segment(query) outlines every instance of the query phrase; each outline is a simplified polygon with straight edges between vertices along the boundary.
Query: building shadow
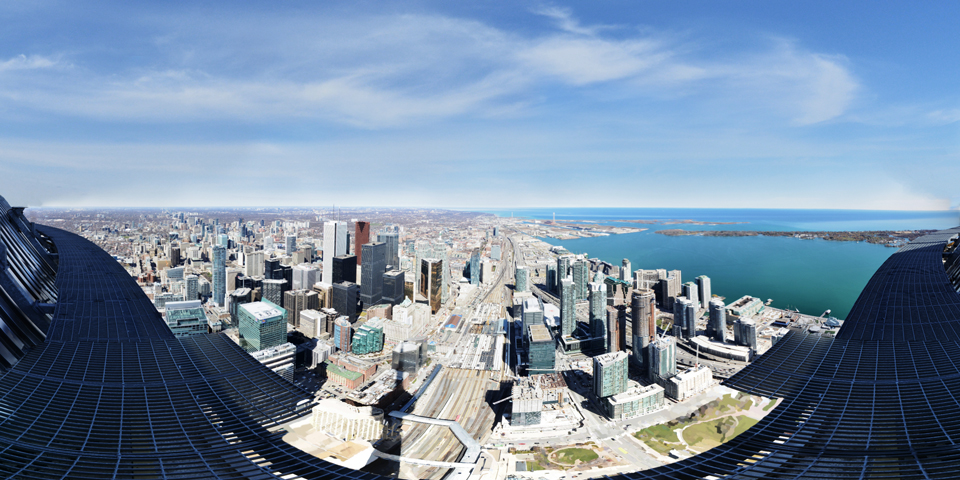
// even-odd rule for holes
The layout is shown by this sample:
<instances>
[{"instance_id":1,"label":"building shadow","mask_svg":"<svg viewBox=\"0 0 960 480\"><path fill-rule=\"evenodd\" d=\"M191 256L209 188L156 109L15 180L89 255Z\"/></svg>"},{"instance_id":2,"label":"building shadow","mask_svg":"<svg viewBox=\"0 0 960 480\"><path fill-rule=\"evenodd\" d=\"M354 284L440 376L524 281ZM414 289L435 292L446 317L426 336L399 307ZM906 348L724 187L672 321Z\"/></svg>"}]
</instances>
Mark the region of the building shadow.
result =
<instances>
[{"instance_id":1,"label":"building shadow","mask_svg":"<svg viewBox=\"0 0 960 480\"><path fill-rule=\"evenodd\" d=\"M584 398L580 403L580 407L593 413L601 416L605 416L603 410L597 401L593 393L592 387L593 383L593 375L586 373L582 373L582 378L576 378L576 374L571 371L566 371L561 373L569 389L574 390Z\"/></svg>"}]
</instances>

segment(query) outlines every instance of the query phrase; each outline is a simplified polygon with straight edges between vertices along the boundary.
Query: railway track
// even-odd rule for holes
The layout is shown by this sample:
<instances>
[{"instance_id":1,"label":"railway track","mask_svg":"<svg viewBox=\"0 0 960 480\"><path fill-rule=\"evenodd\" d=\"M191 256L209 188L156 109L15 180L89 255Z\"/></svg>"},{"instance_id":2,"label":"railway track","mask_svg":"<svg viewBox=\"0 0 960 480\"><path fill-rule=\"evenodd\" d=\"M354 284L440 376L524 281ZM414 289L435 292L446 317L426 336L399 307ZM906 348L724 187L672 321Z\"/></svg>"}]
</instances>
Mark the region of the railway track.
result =
<instances>
[{"instance_id":1,"label":"railway track","mask_svg":"<svg viewBox=\"0 0 960 480\"><path fill-rule=\"evenodd\" d=\"M487 403L487 393L495 384L499 389L499 383L490 382L500 377L498 372L474 370L448 369L434 382L439 382L436 389L414 409L417 415L457 421L470 435L479 440L483 439L493 426L494 412ZM464 447L448 428L423 424L412 424L404 435L402 444L410 447L402 447L403 456L447 462L457 462L464 452ZM418 478L429 479L441 478L446 473L447 469L435 467L419 466L413 469Z\"/></svg>"}]
</instances>

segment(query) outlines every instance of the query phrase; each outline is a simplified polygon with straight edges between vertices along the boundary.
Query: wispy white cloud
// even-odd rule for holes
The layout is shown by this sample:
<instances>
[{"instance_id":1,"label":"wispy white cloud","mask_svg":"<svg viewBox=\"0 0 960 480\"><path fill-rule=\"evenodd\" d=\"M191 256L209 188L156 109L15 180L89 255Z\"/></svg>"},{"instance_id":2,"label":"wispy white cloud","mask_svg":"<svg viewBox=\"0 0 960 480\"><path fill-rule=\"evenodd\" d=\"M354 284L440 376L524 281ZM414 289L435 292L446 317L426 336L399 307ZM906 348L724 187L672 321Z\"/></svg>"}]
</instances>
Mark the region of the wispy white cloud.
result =
<instances>
[{"instance_id":1,"label":"wispy white cloud","mask_svg":"<svg viewBox=\"0 0 960 480\"><path fill-rule=\"evenodd\" d=\"M571 33L585 35L594 35L604 28L603 26L594 26L586 27L581 25L578 19L574 17L571 9L548 5L544 5L537 8L531 9L532 12L549 18L553 20L558 28L564 31Z\"/></svg>"},{"instance_id":2,"label":"wispy white cloud","mask_svg":"<svg viewBox=\"0 0 960 480\"><path fill-rule=\"evenodd\" d=\"M186 8L151 15L105 12L98 25L123 25L107 34L47 41L11 46L0 55L0 127L0 181L0 193L21 204L206 205L233 203L239 190L249 204L394 203L401 184L400 203L454 206L556 203L584 206L610 204L610 197L595 196L593 186L625 181L616 198L618 204L644 206L749 206L827 208L934 208L953 196L960 157L950 128L924 128L960 121L956 103L883 102L860 59L811 48L802 40L742 35L734 43L716 40L723 25L679 33L654 26L601 24L620 19L606 11L582 20L571 9L546 5L502 23L488 9L481 20L395 5L372 13L344 2L319 11L244 7L214 20L205 10ZM376 173L360 191L319 188L324 179L354 175L358 164ZM545 184L571 193L560 200L544 194ZM43 174L46 191L21 180ZM283 181L284 189L263 190L263 179ZM690 184L690 195L676 196L676 184ZM903 169L920 157L927 169ZM728 187L746 183L752 188L740 191Z\"/></svg>"},{"instance_id":3,"label":"wispy white cloud","mask_svg":"<svg viewBox=\"0 0 960 480\"><path fill-rule=\"evenodd\" d=\"M72 87L72 92L23 89L10 100L36 108L63 114L107 120L125 119L148 122L161 121L230 119L253 122L274 120L323 119L364 128L396 127L426 119L433 119L466 114L483 114L485 102L510 92L515 79L506 74L492 75L455 88L432 93L411 93L396 89L378 87L374 81L359 75L306 83L241 80L196 76L189 73L167 71L143 76L132 82L113 82L102 85L80 85ZM489 113L494 114L498 110L491 108Z\"/></svg>"},{"instance_id":4,"label":"wispy white cloud","mask_svg":"<svg viewBox=\"0 0 960 480\"><path fill-rule=\"evenodd\" d=\"M938 109L928 113L927 117L934 122L944 124L960 122L960 109Z\"/></svg>"},{"instance_id":5,"label":"wispy white cloud","mask_svg":"<svg viewBox=\"0 0 960 480\"><path fill-rule=\"evenodd\" d=\"M583 85L591 83L623 79L637 76L667 60L672 55L654 40L638 40L616 41L598 38L587 38L560 36L551 36L519 51L517 56L524 65L532 68L534 72L555 76L574 85Z\"/></svg>"},{"instance_id":6,"label":"wispy white cloud","mask_svg":"<svg viewBox=\"0 0 960 480\"><path fill-rule=\"evenodd\" d=\"M724 62L710 62L699 74L726 87L718 92L723 96L750 106L754 109L774 109L780 111L796 125L810 125L834 119L847 113L856 99L861 87L860 82L848 68L844 57L827 55L806 51L787 41L775 40L773 49L759 54L746 54Z\"/></svg>"},{"instance_id":7,"label":"wispy white cloud","mask_svg":"<svg viewBox=\"0 0 960 480\"><path fill-rule=\"evenodd\" d=\"M58 61L43 56L35 55L29 56L22 54L4 61L0 61L0 73L7 71L40 69L52 67L56 65Z\"/></svg>"},{"instance_id":8,"label":"wispy white cloud","mask_svg":"<svg viewBox=\"0 0 960 480\"><path fill-rule=\"evenodd\" d=\"M767 91L772 95L768 99L792 111L792 120L801 126L818 123L836 118L847 112L861 87L859 82L846 66L847 60L841 56L820 54L801 50L792 43L782 42L774 51L749 61L747 70L743 75L753 91Z\"/></svg>"},{"instance_id":9,"label":"wispy white cloud","mask_svg":"<svg viewBox=\"0 0 960 480\"><path fill-rule=\"evenodd\" d=\"M813 66L807 70L810 74L807 95L801 100L800 109L800 116L796 117L796 121L801 124L810 124L817 123L835 118L845 113L853 101L860 86L858 81L836 59L814 54L807 60Z\"/></svg>"},{"instance_id":10,"label":"wispy white cloud","mask_svg":"<svg viewBox=\"0 0 960 480\"><path fill-rule=\"evenodd\" d=\"M605 26L583 26L568 9L546 6L534 11L555 21L558 30L529 35L504 30L475 20L424 14L380 15L318 20L320 24L307 30L303 19L290 20L294 28L285 28L287 19L263 18L252 41L235 33L250 31L251 18L232 19L208 28L182 21L177 26L162 24L154 44L161 54L151 66L104 73L83 64L65 74L49 75L44 70L57 62L42 56L19 56L0 63L0 70L36 68L32 76L0 80L0 105L99 119L159 121L231 119L256 122L288 118L312 118L366 128L391 127L462 116L488 116L544 101L541 87L554 81L564 85L575 95L578 88L601 83L627 82L621 91L630 96L675 97L678 92L719 99L740 98L780 109L773 112L802 126L840 117L854 101L859 85L843 59L774 43L767 54L718 57L697 51L696 45L682 44L669 36L655 33L607 35Z\"/></svg>"}]
</instances>

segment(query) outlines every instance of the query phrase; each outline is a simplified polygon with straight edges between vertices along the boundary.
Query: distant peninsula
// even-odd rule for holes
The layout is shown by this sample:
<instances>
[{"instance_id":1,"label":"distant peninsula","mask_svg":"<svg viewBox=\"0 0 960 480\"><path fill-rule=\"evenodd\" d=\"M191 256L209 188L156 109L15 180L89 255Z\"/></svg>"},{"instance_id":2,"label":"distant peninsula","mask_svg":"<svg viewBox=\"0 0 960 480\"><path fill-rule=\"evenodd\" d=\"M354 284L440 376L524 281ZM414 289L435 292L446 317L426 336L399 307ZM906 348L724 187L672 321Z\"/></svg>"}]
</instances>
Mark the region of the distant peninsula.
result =
<instances>
[{"instance_id":1,"label":"distant peninsula","mask_svg":"<svg viewBox=\"0 0 960 480\"><path fill-rule=\"evenodd\" d=\"M671 220L610 220L610 222L623 223L652 224L658 224L669 225L676 224L699 225L725 225L744 224L750 222L726 222L704 221L699 221L687 219L679 220L681 219L675 219Z\"/></svg>"},{"instance_id":2,"label":"distant peninsula","mask_svg":"<svg viewBox=\"0 0 960 480\"><path fill-rule=\"evenodd\" d=\"M864 242L892 247L898 247L921 236L934 232L935 230L871 231L766 231L732 230L701 231L677 229L656 230L656 233L669 236L705 236L728 237L763 236L780 237L791 237L803 239L821 239L831 241L847 241Z\"/></svg>"}]
</instances>

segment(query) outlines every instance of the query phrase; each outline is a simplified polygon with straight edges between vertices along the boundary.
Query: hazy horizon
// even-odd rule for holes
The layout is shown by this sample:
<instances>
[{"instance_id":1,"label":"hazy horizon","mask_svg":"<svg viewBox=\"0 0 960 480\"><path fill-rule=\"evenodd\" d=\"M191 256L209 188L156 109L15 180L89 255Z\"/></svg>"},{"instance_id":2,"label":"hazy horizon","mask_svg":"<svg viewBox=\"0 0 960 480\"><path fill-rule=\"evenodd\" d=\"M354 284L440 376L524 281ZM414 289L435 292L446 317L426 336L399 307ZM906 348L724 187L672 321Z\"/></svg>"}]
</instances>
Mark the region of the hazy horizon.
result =
<instances>
[{"instance_id":1,"label":"hazy horizon","mask_svg":"<svg viewBox=\"0 0 960 480\"><path fill-rule=\"evenodd\" d=\"M654 210L767 210L772 211L793 210L800 211L905 212L930 213L960 212L960 207L953 207L937 210L846 208L802 208L724 207L657 207L635 206L593 206L589 207L571 206L525 206L503 207L449 207L434 205L338 205L337 209L357 209L361 210L374 209L429 209L486 213L495 212L509 213L513 210L562 210L579 209ZM26 206L27 209L76 210L144 209L151 210L196 209L200 210L223 209L313 209L320 213L331 212L331 208L317 205L137 205L133 206L103 205L41 205L39 206Z\"/></svg>"}]
</instances>

